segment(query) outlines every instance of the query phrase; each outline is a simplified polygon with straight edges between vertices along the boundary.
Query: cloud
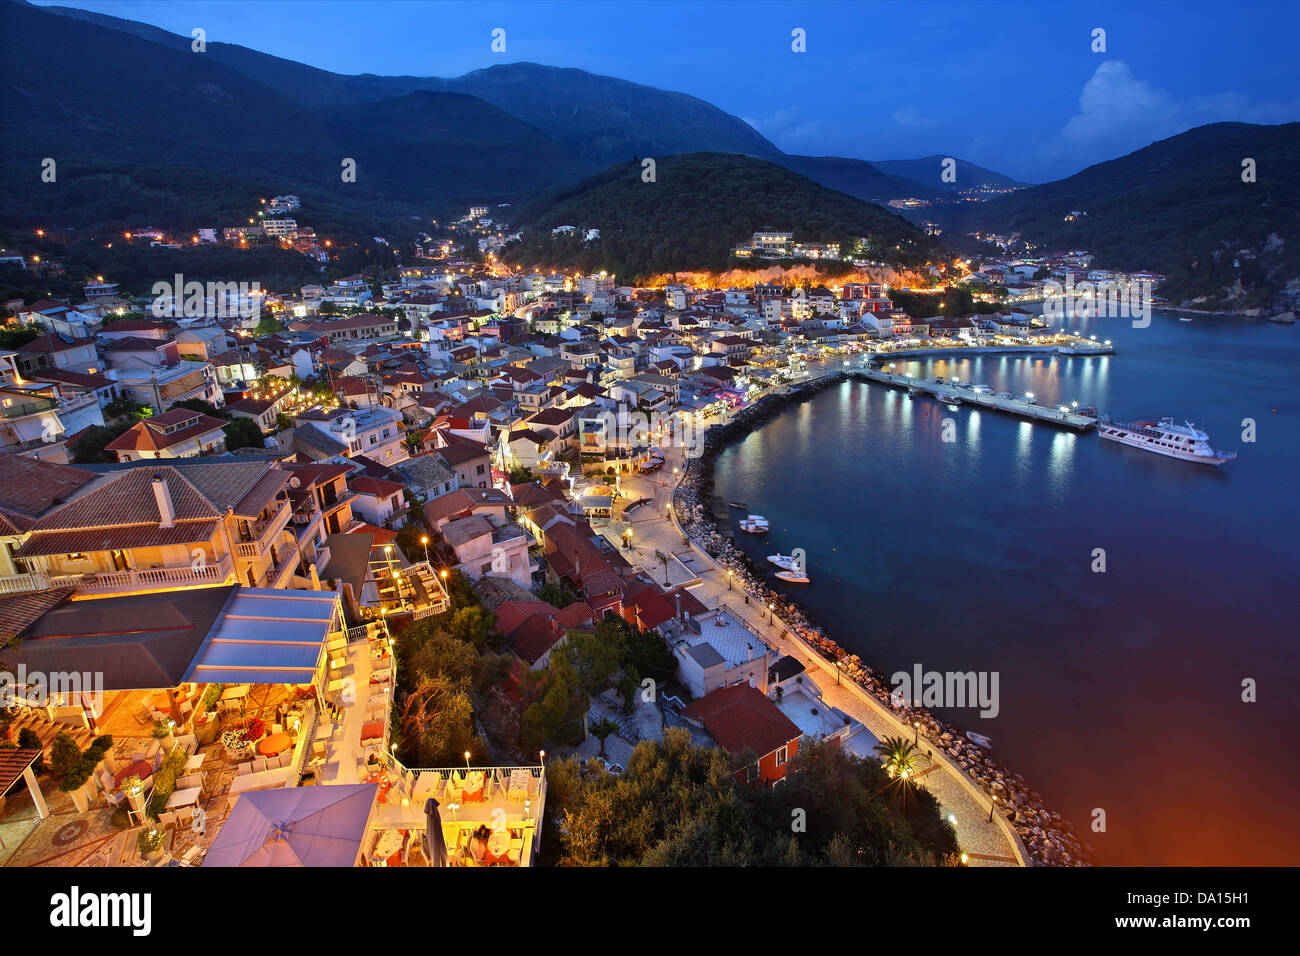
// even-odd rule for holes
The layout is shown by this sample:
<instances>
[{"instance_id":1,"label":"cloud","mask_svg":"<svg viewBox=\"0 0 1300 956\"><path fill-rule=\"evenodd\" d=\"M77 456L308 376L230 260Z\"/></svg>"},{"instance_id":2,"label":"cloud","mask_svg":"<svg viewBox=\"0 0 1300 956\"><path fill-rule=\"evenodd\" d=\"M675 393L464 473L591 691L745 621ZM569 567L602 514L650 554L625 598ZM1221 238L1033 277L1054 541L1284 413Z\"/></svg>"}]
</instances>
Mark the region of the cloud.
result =
<instances>
[{"instance_id":1,"label":"cloud","mask_svg":"<svg viewBox=\"0 0 1300 956\"><path fill-rule=\"evenodd\" d=\"M814 147L819 143L825 144L828 137L828 131L820 120L801 118L800 108L796 106L777 110L769 116L758 118L743 117L744 121L757 130L783 150L798 153Z\"/></svg>"},{"instance_id":2,"label":"cloud","mask_svg":"<svg viewBox=\"0 0 1300 956\"><path fill-rule=\"evenodd\" d=\"M1120 60L1107 60L1100 64L1081 92L1078 111L1045 147L1045 159L1071 155L1089 163L1120 156L1156 141L1208 123L1234 121L1268 124L1291 121L1300 116L1300 101L1254 103L1244 94L1226 91L1210 95L1182 98L1134 75L1128 64Z\"/></svg>"},{"instance_id":3,"label":"cloud","mask_svg":"<svg viewBox=\"0 0 1300 956\"><path fill-rule=\"evenodd\" d=\"M925 115L918 109L914 107L907 107L896 110L893 114L893 119L898 126L910 129L918 129L931 128L938 125L939 119Z\"/></svg>"}]
</instances>

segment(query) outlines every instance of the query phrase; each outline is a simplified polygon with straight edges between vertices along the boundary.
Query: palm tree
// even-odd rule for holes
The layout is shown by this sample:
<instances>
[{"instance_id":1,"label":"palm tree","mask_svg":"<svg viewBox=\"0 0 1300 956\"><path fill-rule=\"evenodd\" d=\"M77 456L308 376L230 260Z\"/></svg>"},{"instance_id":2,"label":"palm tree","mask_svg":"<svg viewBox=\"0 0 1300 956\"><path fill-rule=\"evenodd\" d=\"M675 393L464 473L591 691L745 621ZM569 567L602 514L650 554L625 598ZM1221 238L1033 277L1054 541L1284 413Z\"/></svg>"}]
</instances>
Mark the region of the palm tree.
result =
<instances>
[{"instance_id":1,"label":"palm tree","mask_svg":"<svg viewBox=\"0 0 1300 956\"><path fill-rule=\"evenodd\" d=\"M603 717L590 725L590 734L598 739L600 743L599 757L606 758L606 738L619 731L619 724L607 717Z\"/></svg>"},{"instance_id":2,"label":"palm tree","mask_svg":"<svg viewBox=\"0 0 1300 956\"><path fill-rule=\"evenodd\" d=\"M665 574L664 588L670 587L669 574L668 575L669 557L661 551L656 550L655 555L657 560L663 563Z\"/></svg>"},{"instance_id":3,"label":"palm tree","mask_svg":"<svg viewBox=\"0 0 1300 956\"><path fill-rule=\"evenodd\" d=\"M922 754L915 744L904 737L885 737L875 745L874 751L884 758L883 767L892 778L901 776L904 780L915 775Z\"/></svg>"}]
</instances>

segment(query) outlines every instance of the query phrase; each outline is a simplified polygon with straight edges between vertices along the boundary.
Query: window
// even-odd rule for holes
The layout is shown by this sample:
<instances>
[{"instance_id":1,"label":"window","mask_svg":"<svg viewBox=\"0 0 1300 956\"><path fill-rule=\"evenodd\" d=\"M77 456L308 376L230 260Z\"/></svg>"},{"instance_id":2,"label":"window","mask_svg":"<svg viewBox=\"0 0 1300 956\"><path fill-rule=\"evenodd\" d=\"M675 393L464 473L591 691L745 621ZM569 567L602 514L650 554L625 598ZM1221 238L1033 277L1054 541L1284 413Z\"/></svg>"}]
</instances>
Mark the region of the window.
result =
<instances>
[{"instance_id":1,"label":"window","mask_svg":"<svg viewBox=\"0 0 1300 956\"><path fill-rule=\"evenodd\" d=\"M776 751L776 765L779 767L785 765L788 755L788 745L780 748Z\"/></svg>"}]
</instances>

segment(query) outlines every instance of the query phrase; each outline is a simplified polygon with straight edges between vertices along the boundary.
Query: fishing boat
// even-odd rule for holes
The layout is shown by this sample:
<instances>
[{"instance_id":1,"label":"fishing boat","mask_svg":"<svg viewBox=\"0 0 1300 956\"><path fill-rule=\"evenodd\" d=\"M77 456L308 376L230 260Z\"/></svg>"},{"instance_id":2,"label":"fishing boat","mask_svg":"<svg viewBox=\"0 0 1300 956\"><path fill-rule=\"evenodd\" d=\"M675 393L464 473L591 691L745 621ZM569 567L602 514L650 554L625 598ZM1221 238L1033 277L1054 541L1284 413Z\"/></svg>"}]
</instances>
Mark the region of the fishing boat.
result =
<instances>
[{"instance_id":1,"label":"fishing boat","mask_svg":"<svg viewBox=\"0 0 1300 956\"><path fill-rule=\"evenodd\" d=\"M767 556L767 560L781 569L789 571L801 571L799 560L793 556L776 554Z\"/></svg>"},{"instance_id":2,"label":"fishing boat","mask_svg":"<svg viewBox=\"0 0 1300 956\"><path fill-rule=\"evenodd\" d=\"M741 520L739 523L741 530L751 533L766 533L769 529L769 523L767 519L760 515L749 514L746 518Z\"/></svg>"},{"instance_id":3,"label":"fishing boat","mask_svg":"<svg viewBox=\"0 0 1300 956\"><path fill-rule=\"evenodd\" d=\"M990 738L984 735L977 733L968 731L966 735L969 740L981 747L988 749L992 747L992 742Z\"/></svg>"},{"instance_id":4,"label":"fishing boat","mask_svg":"<svg viewBox=\"0 0 1300 956\"><path fill-rule=\"evenodd\" d=\"M788 583L803 584L810 583L810 579L803 571L785 571L776 572L775 577Z\"/></svg>"},{"instance_id":5,"label":"fishing boat","mask_svg":"<svg viewBox=\"0 0 1300 956\"><path fill-rule=\"evenodd\" d=\"M1210 447L1208 435L1190 422L1177 426L1171 417L1162 418L1158 423L1146 422L1122 423L1104 417L1099 419L1098 434L1102 438L1170 457L1217 466L1237 458L1236 452L1224 452Z\"/></svg>"}]
</instances>

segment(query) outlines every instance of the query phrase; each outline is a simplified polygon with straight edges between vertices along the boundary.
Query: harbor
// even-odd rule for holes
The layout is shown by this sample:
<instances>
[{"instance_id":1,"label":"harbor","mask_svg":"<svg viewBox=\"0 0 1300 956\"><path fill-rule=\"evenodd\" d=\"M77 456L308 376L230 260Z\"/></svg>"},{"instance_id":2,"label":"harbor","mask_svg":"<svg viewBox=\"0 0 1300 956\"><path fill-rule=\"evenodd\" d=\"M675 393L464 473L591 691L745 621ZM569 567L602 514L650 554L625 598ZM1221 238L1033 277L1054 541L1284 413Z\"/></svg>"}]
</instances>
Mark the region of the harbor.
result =
<instances>
[{"instance_id":1,"label":"harbor","mask_svg":"<svg viewBox=\"0 0 1300 956\"><path fill-rule=\"evenodd\" d=\"M910 377L879 368L869 367L861 369L855 369L848 373L852 377L907 390L911 394L924 394L949 404L962 404L998 411L1025 419L1051 424L1081 432L1092 430L1098 424L1095 416L1082 414L1065 406L1048 407L1034 403L1032 393L1021 397L1011 397L1007 393L997 394L987 387Z\"/></svg>"}]
</instances>

